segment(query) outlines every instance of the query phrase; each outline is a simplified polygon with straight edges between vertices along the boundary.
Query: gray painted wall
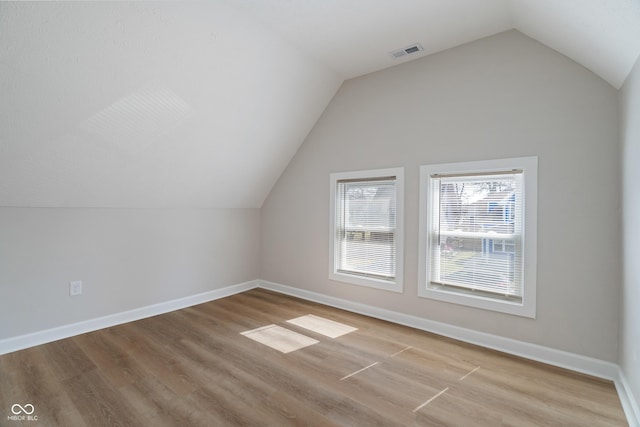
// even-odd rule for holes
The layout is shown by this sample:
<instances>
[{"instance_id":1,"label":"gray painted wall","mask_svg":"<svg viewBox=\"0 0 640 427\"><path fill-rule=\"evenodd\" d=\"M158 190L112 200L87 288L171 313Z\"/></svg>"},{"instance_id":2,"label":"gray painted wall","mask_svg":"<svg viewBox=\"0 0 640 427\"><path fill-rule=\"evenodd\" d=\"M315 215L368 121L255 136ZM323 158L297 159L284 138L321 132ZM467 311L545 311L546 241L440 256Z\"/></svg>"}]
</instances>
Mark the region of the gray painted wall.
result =
<instances>
[{"instance_id":1,"label":"gray painted wall","mask_svg":"<svg viewBox=\"0 0 640 427\"><path fill-rule=\"evenodd\" d=\"M640 245L640 191L639 187L640 181L640 61L638 61L620 92L621 108L621 123L622 171L623 189L622 193L623 207L623 276L621 298L621 306L619 363L635 396L640 396L640 262Z\"/></svg>"},{"instance_id":2,"label":"gray painted wall","mask_svg":"<svg viewBox=\"0 0 640 427\"><path fill-rule=\"evenodd\" d=\"M0 311L0 339L12 337L146 306L252 280L258 277L259 253L259 209L204 209L200 210L158 209L0 208L0 292L2 304ZM83 296L69 297L69 283L73 280L83 280Z\"/></svg>"},{"instance_id":3,"label":"gray painted wall","mask_svg":"<svg viewBox=\"0 0 640 427\"><path fill-rule=\"evenodd\" d=\"M616 362L620 290L618 104L617 91L591 72L563 56L516 31L510 31L405 64L345 82L271 192L261 211L261 279L493 334ZM538 274L537 320L444 303L417 297L418 251L418 187L419 165L425 164L514 157L539 155ZM329 174L333 172L405 166L405 286L403 295L328 280L329 198Z\"/></svg>"}]
</instances>

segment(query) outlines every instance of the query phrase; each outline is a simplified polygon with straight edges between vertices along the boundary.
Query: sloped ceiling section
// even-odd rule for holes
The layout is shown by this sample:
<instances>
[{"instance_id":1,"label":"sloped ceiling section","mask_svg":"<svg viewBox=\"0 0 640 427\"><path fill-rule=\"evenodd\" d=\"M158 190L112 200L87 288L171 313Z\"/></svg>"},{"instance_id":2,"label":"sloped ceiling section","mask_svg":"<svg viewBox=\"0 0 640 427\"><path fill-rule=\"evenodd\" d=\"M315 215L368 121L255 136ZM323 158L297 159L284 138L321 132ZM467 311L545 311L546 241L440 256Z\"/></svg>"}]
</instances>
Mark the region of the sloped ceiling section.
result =
<instances>
[{"instance_id":1,"label":"sloped ceiling section","mask_svg":"<svg viewBox=\"0 0 640 427\"><path fill-rule=\"evenodd\" d=\"M515 28L527 35L556 50L594 72L617 89L621 87L640 54L640 0L512 0L511 10Z\"/></svg>"},{"instance_id":2,"label":"sloped ceiling section","mask_svg":"<svg viewBox=\"0 0 640 427\"><path fill-rule=\"evenodd\" d=\"M93 207L258 207L343 80L338 75L221 1L190 3L164 2L88 2L0 3L0 206Z\"/></svg>"},{"instance_id":3,"label":"sloped ceiling section","mask_svg":"<svg viewBox=\"0 0 640 427\"><path fill-rule=\"evenodd\" d=\"M352 78L514 28L575 60L619 89L640 53L640 0L211 0L199 2L0 2L0 206L93 207L260 207L265 197L344 79ZM389 52L419 42L425 50L396 60Z\"/></svg>"}]
</instances>

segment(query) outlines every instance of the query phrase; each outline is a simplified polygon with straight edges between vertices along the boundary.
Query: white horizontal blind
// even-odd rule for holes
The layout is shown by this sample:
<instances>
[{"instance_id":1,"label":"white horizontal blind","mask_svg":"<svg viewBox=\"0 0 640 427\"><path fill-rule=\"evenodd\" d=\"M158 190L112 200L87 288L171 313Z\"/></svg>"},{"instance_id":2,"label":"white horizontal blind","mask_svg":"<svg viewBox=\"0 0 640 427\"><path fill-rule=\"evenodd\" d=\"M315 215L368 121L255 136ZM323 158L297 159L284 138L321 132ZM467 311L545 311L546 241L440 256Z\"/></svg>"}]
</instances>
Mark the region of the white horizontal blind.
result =
<instances>
[{"instance_id":1,"label":"white horizontal blind","mask_svg":"<svg viewBox=\"0 0 640 427\"><path fill-rule=\"evenodd\" d=\"M487 174L431 175L432 194L431 207L431 232L429 238L431 271L430 283L434 284L503 297L521 302L523 293L523 174L521 170Z\"/></svg>"},{"instance_id":2,"label":"white horizontal blind","mask_svg":"<svg viewBox=\"0 0 640 427\"><path fill-rule=\"evenodd\" d=\"M396 251L396 177L384 177L367 180L337 180L336 221L336 268L338 272L391 281L395 279Z\"/></svg>"}]
</instances>

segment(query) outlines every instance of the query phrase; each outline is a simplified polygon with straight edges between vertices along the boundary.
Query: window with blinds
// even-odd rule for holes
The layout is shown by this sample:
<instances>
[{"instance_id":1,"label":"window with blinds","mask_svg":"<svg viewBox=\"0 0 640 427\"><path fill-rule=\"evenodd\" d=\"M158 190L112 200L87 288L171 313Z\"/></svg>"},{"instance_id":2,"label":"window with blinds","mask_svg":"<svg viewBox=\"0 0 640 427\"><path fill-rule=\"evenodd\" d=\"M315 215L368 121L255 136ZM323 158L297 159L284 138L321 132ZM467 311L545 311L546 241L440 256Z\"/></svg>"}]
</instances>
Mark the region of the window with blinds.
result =
<instances>
[{"instance_id":1,"label":"window with blinds","mask_svg":"<svg viewBox=\"0 0 640 427\"><path fill-rule=\"evenodd\" d=\"M523 180L522 169L488 174L467 174L459 175L431 174L431 228L429 237L431 273L430 278L431 285L454 287L518 301L522 300L523 210Z\"/></svg>"},{"instance_id":2,"label":"window with blinds","mask_svg":"<svg viewBox=\"0 0 640 427\"><path fill-rule=\"evenodd\" d=\"M337 271L385 280L395 280L395 258L396 199L395 176L362 181L358 180L344 180L338 181L338 218L336 231L337 235Z\"/></svg>"},{"instance_id":3,"label":"window with blinds","mask_svg":"<svg viewBox=\"0 0 640 427\"><path fill-rule=\"evenodd\" d=\"M420 221L420 279L419 296L535 318L537 189L537 157L525 157L513 159L421 166Z\"/></svg>"},{"instance_id":4,"label":"window with blinds","mask_svg":"<svg viewBox=\"0 0 640 427\"><path fill-rule=\"evenodd\" d=\"M394 169L332 175L333 202L332 243L333 262L331 273L333 279L391 290L398 290L401 283L399 279L398 268L401 251L399 232L401 228L401 208L402 172ZM387 175L380 175L384 172L391 173Z\"/></svg>"}]
</instances>

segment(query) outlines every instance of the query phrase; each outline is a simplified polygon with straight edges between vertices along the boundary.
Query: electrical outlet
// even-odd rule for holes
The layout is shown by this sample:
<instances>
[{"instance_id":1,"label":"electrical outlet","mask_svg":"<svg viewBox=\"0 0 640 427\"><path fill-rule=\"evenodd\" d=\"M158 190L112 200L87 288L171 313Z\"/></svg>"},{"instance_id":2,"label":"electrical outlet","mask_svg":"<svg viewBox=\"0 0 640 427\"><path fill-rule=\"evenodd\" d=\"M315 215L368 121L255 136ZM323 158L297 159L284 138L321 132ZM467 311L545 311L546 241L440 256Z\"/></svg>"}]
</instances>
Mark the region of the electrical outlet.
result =
<instances>
[{"instance_id":1,"label":"electrical outlet","mask_svg":"<svg viewBox=\"0 0 640 427\"><path fill-rule=\"evenodd\" d=\"M82 293L82 281L73 281L69 283L69 292L70 296L74 296L81 295Z\"/></svg>"}]
</instances>

